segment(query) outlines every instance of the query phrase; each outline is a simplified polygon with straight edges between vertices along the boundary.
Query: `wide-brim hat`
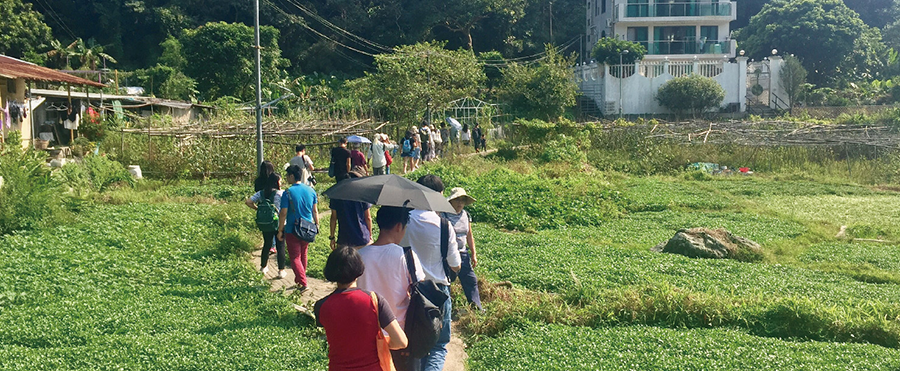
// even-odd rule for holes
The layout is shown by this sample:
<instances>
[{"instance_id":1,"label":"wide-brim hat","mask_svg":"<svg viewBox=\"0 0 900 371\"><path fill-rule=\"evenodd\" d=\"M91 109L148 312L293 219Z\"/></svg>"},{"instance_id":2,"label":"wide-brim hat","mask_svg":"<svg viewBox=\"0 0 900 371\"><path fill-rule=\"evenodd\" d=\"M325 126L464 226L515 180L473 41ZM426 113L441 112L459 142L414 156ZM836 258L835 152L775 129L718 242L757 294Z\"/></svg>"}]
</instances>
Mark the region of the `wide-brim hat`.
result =
<instances>
[{"instance_id":1,"label":"wide-brim hat","mask_svg":"<svg viewBox=\"0 0 900 371\"><path fill-rule=\"evenodd\" d=\"M456 187L451 189L450 196L446 199L449 201L456 199L462 199L465 205L469 205L477 201L475 199L467 194L464 188L460 187Z\"/></svg>"}]
</instances>

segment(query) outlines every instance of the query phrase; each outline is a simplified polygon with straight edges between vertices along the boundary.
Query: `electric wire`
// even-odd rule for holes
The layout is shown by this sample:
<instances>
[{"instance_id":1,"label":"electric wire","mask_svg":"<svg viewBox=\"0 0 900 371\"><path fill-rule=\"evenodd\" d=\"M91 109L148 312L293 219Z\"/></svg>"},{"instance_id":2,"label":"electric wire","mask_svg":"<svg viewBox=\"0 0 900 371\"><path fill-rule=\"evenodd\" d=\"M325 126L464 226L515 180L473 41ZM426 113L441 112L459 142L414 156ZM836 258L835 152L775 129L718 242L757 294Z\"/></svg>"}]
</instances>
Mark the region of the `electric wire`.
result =
<instances>
[{"instance_id":1,"label":"electric wire","mask_svg":"<svg viewBox=\"0 0 900 371\"><path fill-rule=\"evenodd\" d=\"M63 29L67 33L74 39L78 39L77 38L70 28L63 22L61 18L52 7L48 1L41 2L41 0L35 1L44 9L46 13L58 23Z\"/></svg>"},{"instance_id":2,"label":"electric wire","mask_svg":"<svg viewBox=\"0 0 900 371\"><path fill-rule=\"evenodd\" d=\"M326 26L331 25L333 30L338 30L342 33L382 50L387 51L386 53L375 54L347 45L332 38L313 28L306 22L297 22L304 28L315 35L354 52L374 58L395 59L407 58L409 55L400 55L405 53L399 53L395 50L368 40L336 26L332 24L317 14L305 8L294 0L282 0L288 2ZM540 62L548 58L546 49L545 51L526 56L517 57L508 59L504 58L502 62L494 63L478 61L478 65L485 67L494 67L498 68L507 67L512 63L525 64L527 65ZM555 48L559 52L565 51L573 45L579 40L580 35L569 40L564 44ZM287 12L280 7L269 0L265 0L267 4L286 16L291 17L297 16ZM427 53L429 56L432 55L440 57L456 58L448 55ZM357 63L362 63L344 55L342 55Z\"/></svg>"},{"instance_id":3,"label":"electric wire","mask_svg":"<svg viewBox=\"0 0 900 371\"><path fill-rule=\"evenodd\" d=\"M296 0L283 0L293 5L314 19L318 21L327 27L333 30L348 36L349 37L355 39L364 44L371 46L373 50L377 50L381 52L392 52L393 49L384 45L372 41L352 33L331 23L331 22L305 7Z\"/></svg>"}]
</instances>

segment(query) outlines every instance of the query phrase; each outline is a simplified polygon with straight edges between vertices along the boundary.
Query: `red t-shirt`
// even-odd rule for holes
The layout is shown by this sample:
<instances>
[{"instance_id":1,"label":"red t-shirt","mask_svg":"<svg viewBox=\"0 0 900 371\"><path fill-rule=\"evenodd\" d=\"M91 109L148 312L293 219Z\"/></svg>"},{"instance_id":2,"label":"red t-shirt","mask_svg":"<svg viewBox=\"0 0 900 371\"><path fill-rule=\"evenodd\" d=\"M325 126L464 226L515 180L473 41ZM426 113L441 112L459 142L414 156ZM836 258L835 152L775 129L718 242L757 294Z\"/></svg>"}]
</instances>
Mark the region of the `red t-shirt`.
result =
<instances>
[{"instance_id":1,"label":"red t-shirt","mask_svg":"<svg viewBox=\"0 0 900 371\"><path fill-rule=\"evenodd\" d=\"M331 294L317 302L314 307L314 312L319 326L324 327L329 348L329 370L333 371L344 370L364 370L381 371L378 357L376 340L377 332L394 321L395 317L386 301L381 296L376 294L378 301L378 318L376 319L374 306L369 292L354 288L347 290L336 290Z\"/></svg>"},{"instance_id":2,"label":"red t-shirt","mask_svg":"<svg viewBox=\"0 0 900 371\"><path fill-rule=\"evenodd\" d=\"M367 161L365 155L360 151L353 149L355 150L352 150L350 155L351 163L351 167L353 167L360 166L365 167Z\"/></svg>"}]
</instances>

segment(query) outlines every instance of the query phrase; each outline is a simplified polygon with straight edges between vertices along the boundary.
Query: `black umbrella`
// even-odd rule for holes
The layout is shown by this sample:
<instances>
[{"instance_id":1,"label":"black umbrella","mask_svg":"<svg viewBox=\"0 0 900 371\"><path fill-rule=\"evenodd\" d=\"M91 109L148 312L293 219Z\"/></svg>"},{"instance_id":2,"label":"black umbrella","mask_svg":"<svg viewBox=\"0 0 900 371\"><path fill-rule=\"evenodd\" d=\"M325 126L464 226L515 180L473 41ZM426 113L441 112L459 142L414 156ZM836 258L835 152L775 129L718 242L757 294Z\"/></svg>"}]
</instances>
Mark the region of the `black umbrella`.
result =
<instances>
[{"instance_id":1,"label":"black umbrella","mask_svg":"<svg viewBox=\"0 0 900 371\"><path fill-rule=\"evenodd\" d=\"M348 179L340 182L322 193L332 199L365 202L385 206L407 207L414 209L442 212L456 212L441 193L397 175L391 174Z\"/></svg>"}]
</instances>

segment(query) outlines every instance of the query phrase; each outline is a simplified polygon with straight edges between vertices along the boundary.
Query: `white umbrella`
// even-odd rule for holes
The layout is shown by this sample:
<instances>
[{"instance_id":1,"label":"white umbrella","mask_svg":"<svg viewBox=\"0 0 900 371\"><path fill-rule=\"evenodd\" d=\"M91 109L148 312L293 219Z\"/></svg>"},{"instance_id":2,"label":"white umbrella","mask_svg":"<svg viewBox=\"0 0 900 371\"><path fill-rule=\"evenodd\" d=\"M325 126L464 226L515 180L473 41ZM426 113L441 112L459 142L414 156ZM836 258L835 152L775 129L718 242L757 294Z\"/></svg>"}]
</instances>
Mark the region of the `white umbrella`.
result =
<instances>
[{"instance_id":1,"label":"white umbrella","mask_svg":"<svg viewBox=\"0 0 900 371\"><path fill-rule=\"evenodd\" d=\"M368 138L356 135L351 135L347 137L348 142L351 143L371 143L371 142Z\"/></svg>"}]
</instances>

